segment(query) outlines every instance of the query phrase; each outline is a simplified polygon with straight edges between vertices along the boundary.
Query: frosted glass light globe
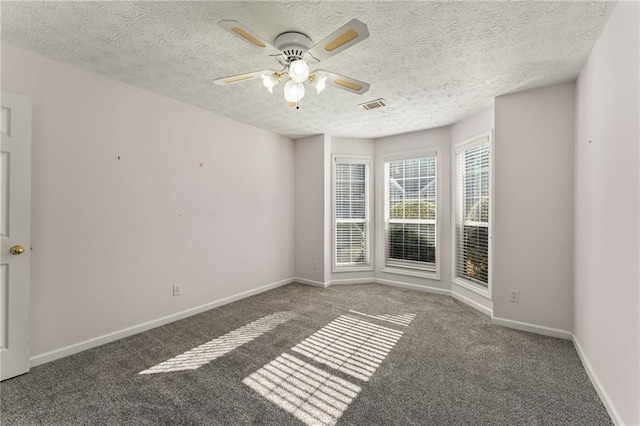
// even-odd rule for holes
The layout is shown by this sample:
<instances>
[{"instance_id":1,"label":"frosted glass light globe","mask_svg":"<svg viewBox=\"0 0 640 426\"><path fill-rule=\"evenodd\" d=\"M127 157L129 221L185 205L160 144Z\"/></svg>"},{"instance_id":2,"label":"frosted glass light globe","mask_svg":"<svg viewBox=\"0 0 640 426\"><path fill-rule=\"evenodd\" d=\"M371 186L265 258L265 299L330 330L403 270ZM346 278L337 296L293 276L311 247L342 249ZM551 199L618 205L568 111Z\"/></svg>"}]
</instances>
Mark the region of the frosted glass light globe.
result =
<instances>
[{"instance_id":1,"label":"frosted glass light globe","mask_svg":"<svg viewBox=\"0 0 640 426\"><path fill-rule=\"evenodd\" d=\"M294 82L299 83L306 81L309 75L310 69L308 64L303 60L299 59L291 62L289 66L289 70L288 72L290 77Z\"/></svg>"},{"instance_id":2,"label":"frosted glass light globe","mask_svg":"<svg viewBox=\"0 0 640 426\"><path fill-rule=\"evenodd\" d=\"M288 102L296 103L300 101L304 97L305 91L304 85L302 83L296 82L293 80L289 80L284 87L284 92L285 100Z\"/></svg>"},{"instance_id":3,"label":"frosted glass light globe","mask_svg":"<svg viewBox=\"0 0 640 426\"><path fill-rule=\"evenodd\" d=\"M279 83L279 81L275 74L266 74L262 73L261 76L263 81L263 85L266 87L269 92L269 93L273 93L273 87Z\"/></svg>"},{"instance_id":4,"label":"frosted glass light globe","mask_svg":"<svg viewBox=\"0 0 640 426\"><path fill-rule=\"evenodd\" d=\"M316 75L313 80L312 85L316 88L317 92L317 94L319 94L325 89L327 77L325 76L318 76Z\"/></svg>"}]
</instances>

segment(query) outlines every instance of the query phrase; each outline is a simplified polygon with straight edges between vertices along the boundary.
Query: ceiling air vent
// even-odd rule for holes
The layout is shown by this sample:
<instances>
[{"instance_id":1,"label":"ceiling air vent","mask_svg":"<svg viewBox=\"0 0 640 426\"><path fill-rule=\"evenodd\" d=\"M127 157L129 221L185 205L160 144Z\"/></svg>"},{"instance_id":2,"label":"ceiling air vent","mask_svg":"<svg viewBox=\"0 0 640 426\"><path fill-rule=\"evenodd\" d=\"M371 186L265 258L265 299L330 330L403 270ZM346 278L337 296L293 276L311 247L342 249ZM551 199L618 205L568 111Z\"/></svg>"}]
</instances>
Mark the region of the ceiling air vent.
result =
<instances>
[{"instance_id":1,"label":"ceiling air vent","mask_svg":"<svg viewBox=\"0 0 640 426\"><path fill-rule=\"evenodd\" d=\"M370 110L386 106L387 104L385 100L381 98L368 102L360 104L358 106L366 110Z\"/></svg>"}]
</instances>

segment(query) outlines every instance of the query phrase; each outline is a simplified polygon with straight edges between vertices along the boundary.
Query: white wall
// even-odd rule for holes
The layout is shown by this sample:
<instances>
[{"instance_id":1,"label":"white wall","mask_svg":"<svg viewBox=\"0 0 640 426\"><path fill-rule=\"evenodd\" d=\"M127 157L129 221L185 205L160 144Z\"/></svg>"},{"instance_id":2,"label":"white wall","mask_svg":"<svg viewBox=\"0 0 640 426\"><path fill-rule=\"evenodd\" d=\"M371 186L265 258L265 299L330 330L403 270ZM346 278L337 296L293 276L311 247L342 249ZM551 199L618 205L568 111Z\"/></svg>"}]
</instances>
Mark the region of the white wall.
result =
<instances>
[{"instance_id":1,"label":"white wall","mask_svg":"<svg viewBox=\"0 0 640 426\"><path fill-rule=\"evenodd\" d=\"M574 337L610 413L620 424L640 425L640 245L640 178L639 83L639 47L640 8L638 2L618 2L578 79L575 150L575 270Z\"/></svg>"},{"instance_id":2,"label":"white wall","mask_svg":"<svg viewBox=\"0 0 640 426\"><path fill-rule=\"evenodd\" d=\"M346 155L367 157L371 157L372 159L375 154L375 145L373 139L360 138L354 138L332 137L332 153L335 155Z\"/></svg>"},{"instance_id":3,"label":"white wall","mask_svg":"<svg viewBox=\"0 0 640 426\"><path fill-rule=\"evenodd\" d=\"M494 106L492 105L458 122L454 123L451 127L451 133L452 157L454 154L453 147L459 143L494 129ZM493 301L452 281L451 285L452 295L456 298L488 314L492 313L493 309ZM445 265L447 268L452 269L454 265ZM450 177L450 185L453 185L452 178ZM452 209L456 208L452 205ZM450 238L454 238L451 234Z\"/></svg>"},{"instance_id":4,"label":"white wall","mask_svg":"<svg viewBox=\"0 0 640 426\"><path fill-rule=\"evenodd\" d=\"M498 97L495 101L495 139L494 146L495 178L493 268L493 315L497 318L545 327L566 332L565 337L570 336L573 319L573 158L575 86L573 82ZM509 289L520 289L520 303L509 303Z\"/></svg>"},{"instance_id":5,"label":"white wall","mask_svg":"<svg viewBox=\"0 0 640 426\"><path fill-rule=\"evenodd\" d=\"M494 111L495 107L492 105L473 114L458 122L454 123L451 127L451 137L452 145L464 141L473 137L491 130L494 128L495 116Z\"/></svg>"},{"instance_id":6,"label":"white wall","mask_svg":"<svg viewBox=\"0 0 640 426\"><path fill-rule=\"evenodd\" d=\"M419 289L428 288L448 294L450 290L451 282L450 264L451 260L451 187L450 182L451 170L451 140L450 127L443 127L433 129L386 137L375 140L375 148L376 160L374 166L376 170L375 175L376 199L375 204L376 226L376 257L375 276L380 282L395 283L404 283ZM385 155L406 152L425 150L424 149L439 148L439 172L438 177L440 181L438 199L438 220L440 268L440 280L429 279L383 272L384 262L383 188L384 182L382 162Z\"/></svg>"},{"instance_id":7,"label":"white wall","mask_svg":"<svg viewBox=\"0 0 640 426\"><path fill-rule=\"evenodd\" d=\"M295 150L295 277L301 282L316 285L324 285L326 280L325 262L330 264L330 258L325 260L325 187L326 183L325 170L325 135L318 135L297 140L294 142Z\"/></svg>"},{"instance_id":8,"label":"white wall","mask_svg":"<svg viewBox=\"0 0 640 426\"><path fill-rule=\"evenodd\" d=\"M33 157L31 351L34 356L293 277L293 203L294 153L292 140L51 60L7 45L2 45L2 89L27 95L33 100ZM183 283L183 296L172 297L172 283Z\"/></svg>"}]
</instances>

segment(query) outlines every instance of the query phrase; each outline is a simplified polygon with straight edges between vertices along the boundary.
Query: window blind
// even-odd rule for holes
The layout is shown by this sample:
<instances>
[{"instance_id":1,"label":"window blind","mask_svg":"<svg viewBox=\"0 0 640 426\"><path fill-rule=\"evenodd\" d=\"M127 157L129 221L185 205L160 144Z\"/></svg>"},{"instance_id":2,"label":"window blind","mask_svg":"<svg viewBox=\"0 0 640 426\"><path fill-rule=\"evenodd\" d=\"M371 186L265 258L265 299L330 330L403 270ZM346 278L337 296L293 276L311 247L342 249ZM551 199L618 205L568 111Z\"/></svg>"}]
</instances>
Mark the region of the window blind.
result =
<instances>
[{"instance_id":1,"label":"window blind","mask_svg":"<svg viewBox=\"0 0 640 426\"><path fill-rule=\"evenodd\" d=\"M455 262L456 276L462 279L487 288L489 281L489 254L491 186L490 177L490 145L488 141L485 143L475 144L461 149L456 152L456 219L455 227L456 236L456 255Z\"/></svg>"},{"instance_id":2,"label":"window blind","mask_svg":"<svg viewBox=\"0 0 640 426\"><path fill-rule=\"evenodd\" d=\"M336 158L334 170L334 194L335 210L334 214L335 220L334 232L335 262L336 267L364 266L369 265L369 246L368 181L368 163L364 160Z\"/></svg>"},{"instance_id":3,"label":"window blind","mask_svg":"<svg viewBox=\"0 0 640 426\"><path fill-rule=\"evenodd\" d=\"M386 235L385 266L436 272L436 252L437 182L436 157L434 155L386 162L385 166L385 229Z\"/></svg>"}]
</instances>

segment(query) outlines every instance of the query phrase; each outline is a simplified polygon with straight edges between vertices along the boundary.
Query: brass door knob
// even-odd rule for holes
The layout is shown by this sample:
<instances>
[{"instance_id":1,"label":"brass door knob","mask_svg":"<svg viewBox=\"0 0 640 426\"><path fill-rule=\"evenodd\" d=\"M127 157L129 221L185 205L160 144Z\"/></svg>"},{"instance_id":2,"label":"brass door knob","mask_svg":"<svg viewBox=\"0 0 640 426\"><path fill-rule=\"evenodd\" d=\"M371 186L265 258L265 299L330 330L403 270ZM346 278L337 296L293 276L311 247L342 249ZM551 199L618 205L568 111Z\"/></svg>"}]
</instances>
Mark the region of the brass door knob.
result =
<instances>
[{"instance_id":1,"label":"brass door knob","mask_svg":"<svg viewBox=\"0 0 640 426\"><path fill-rule=\"evenodd\" d=\"M22 245L16 245L10 248L10 253L14 255L19 255L23 253L24 253L25 249Z\"/></svg>"}]
</instances>

